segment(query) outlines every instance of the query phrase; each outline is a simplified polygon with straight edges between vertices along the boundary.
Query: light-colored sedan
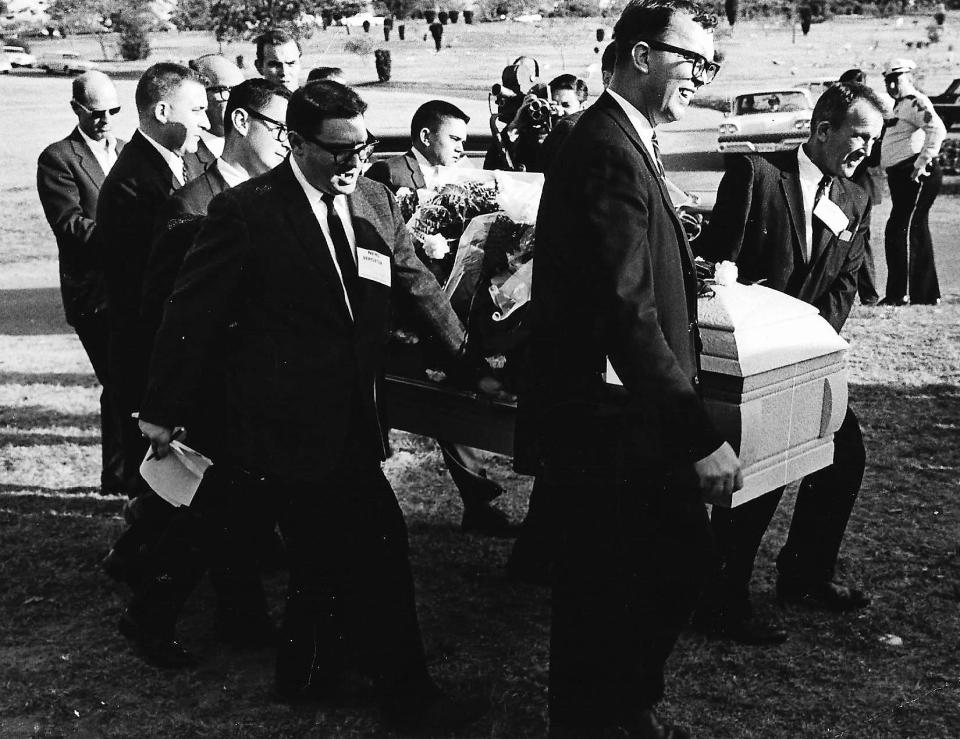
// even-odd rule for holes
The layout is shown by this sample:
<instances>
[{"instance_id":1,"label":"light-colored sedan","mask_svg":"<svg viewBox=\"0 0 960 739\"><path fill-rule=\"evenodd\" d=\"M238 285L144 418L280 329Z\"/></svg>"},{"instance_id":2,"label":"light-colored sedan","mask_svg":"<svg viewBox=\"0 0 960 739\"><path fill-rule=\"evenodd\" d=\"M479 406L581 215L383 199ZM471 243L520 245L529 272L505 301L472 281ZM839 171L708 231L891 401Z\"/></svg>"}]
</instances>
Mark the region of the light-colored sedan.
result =
<instances>
[{"instance_id":1,"label":"light-colored sedan","mask_svg":"<svg viewBox=\"0 0 960 739\"><path fill-rule=\"evenodd\" d=\"M49 73L78 74L95 69L99 65L75 52L59 52L45 54L40 57L37 66Z\"/></svg>"},{"instance_id":2,"label":"light-colored sedan","mask_svg":"<svg viewBox=\"0 0 960 739\"><path fill-rule=\"evenodd\" d=\"M11 70L12 67L6 53L0 50L0 74L8 74Z\"/></svg>"},{"instance_id":3,"label":"light-colored sedan","mask_svg":"<svg viewBox=\"0 0 960 739\"><path fill-rule=\"evenodd\" d=\"M14 45L4 45L3 50L12 67L16 68L21 67L33 67L36 62L36 58L22 47Z\"/></svg>"},{"instance_id":4,"label":"light-colored sedan","mask_svg":"<svg viewBox=\"0 0 960 739\"><path fill-rule=\"evenodd\" d=\"M793 149L808 138L813 107L811 96L807 90L786 88L738 94L731 100L730 111L718 130L718 150L724 153L741 153L768 152Z\"/></svg>"}]
</instances>

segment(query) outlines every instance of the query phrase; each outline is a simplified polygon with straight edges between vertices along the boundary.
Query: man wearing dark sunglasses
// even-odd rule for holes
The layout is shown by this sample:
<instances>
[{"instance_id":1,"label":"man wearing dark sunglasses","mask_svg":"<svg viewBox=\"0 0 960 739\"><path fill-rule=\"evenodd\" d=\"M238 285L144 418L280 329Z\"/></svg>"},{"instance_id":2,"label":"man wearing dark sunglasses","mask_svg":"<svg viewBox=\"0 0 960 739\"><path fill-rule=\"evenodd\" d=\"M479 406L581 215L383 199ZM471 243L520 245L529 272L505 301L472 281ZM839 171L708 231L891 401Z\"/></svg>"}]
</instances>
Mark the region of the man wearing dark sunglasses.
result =
<instances>
[{"instance_id":1,"label":"man wearing dark sunglasses","mask_svg":"<svg viewBox=\"0 0 960 739\"><path fill-rule=\"evenodd\" d=\"M364 123L365 104L353 90L330 80L310 83L294 92L286 112L291 155L279 168L217 195L180 272L157 335L140 425L158 456L165 456L175 427L188 424L191 408L200 405L206 369L225 327L232 327L226 355L226 408L220 431L223 462L245 472L235 491L278 519L292 569L276 667L276 686L280 699L292 702L335 700L345 658L356 655L377 682L383 720L393 728L438 736L474 720L485 710L481 702L446 698L429 676L419 630L403 515L380 465L387 451L379 407L391 303L396 292L410 300L418 320L450 354L452 369L463 350L464 330L435 279L417 257L396 202L385 186L359 175L375 144Z\"/></svg>"},{"instance_id":2,"label":"man wearing dark sunglasses","mask_svg":"<svg viewBox=\"0 0 960 739\"><path fill-rule=\"evenodd\" d=\"M710 533L704 502L715 500L742 486L738 458L711 423L698 391L697 283L689 244L668 192L654 129L681 117L697 91L714 75L712 28L716 21L689 0L632 0L615 25L616 61L608 90L584 112L556 158L545 183L537 223L532 299L528 316L531 354L518 411L518 437L533 442L515 453L536 475L537 490L548 503L554 556L549 687L550 739L602 736L684 738L688 733L661 724L653 710L664 694L664 664L695 603L709 559Z\"/></svg>"},{"instance_id":3,"label":"man wearing dark sunglasses","mask_svg":"<svg viewBox=\"0 0 960 739\"><path fill-rule=\"evenodd\" d=\"M101 493L123 493L122 458L119 435L119 411L107 365L108 318L102 258L102 242L95 220L97 203L102 182L125 144L113 134L113 120L120 110L116 89L110 79L102 72L87 72L73 80L71 106L78 119L77 127L65 138L47 147L38 159L37 189L45 214L57 241L62 295L66 319L76 332L103 388L100 399L102 454Z\"/></svg>"}]
</instances>

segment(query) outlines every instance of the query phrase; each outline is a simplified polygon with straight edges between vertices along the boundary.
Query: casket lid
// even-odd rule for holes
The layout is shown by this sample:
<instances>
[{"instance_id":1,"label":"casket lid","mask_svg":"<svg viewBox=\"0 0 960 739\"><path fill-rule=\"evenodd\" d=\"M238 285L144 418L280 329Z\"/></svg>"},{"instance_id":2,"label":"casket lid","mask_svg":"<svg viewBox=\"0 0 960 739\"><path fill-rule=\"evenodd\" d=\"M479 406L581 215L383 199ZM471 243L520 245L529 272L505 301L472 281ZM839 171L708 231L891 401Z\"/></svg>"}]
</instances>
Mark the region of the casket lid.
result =
<instances>
[{"instance_id":1,"label":"casket lid","mask_svg":"<svg viewBox=\"0 0 960 739\"><path fill-rule=\"evenodd\" d=\"M794 365L812 359L846 351L848 345L820 315L815 307L783 293L763 286L734 283L714 286L714 296L700 298L698 302L699 322L703 344L702 367L705 371L744 377Z\"/></svg>"}]
</instances>

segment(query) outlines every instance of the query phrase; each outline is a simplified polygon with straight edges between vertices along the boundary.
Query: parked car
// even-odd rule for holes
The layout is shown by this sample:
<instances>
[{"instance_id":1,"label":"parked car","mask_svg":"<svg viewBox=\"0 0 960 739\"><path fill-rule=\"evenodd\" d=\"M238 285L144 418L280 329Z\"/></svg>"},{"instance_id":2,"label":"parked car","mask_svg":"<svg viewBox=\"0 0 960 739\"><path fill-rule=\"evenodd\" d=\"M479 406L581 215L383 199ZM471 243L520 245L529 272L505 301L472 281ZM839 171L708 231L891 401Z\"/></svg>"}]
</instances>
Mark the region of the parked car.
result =
<instances>
[{"instance_id":1,"label":"parked car","mask_svg":"<svg viewBox=\"0 0 960 739\"><path fill-rule=\"evenodd\" d=\"M96 69L98 65L75 52L59 52L45 54L40 57L37 66L49 73L77 74Z\"/></svg>"},{"instance_id":2,"label":"parked car","mask_svg":"<svg viewBox=\"0 0 960 739\"><path fill-rule=\"evenodd\" d=\"M740 153L767 152L793 149L808 138L813 107L811 96L807 89L784 88L743 93L732 98L726 119L718 127L718 150L723 153Z\"/></svg>"},{"instance_id":3,"label":"parked car","mask_svg":"<svg viewBox=\"0 0 960 739\"><path fill-rule=\"evenodd\" d=\"M7 55L4 51L0 50L0 74L7 74L11 71L12 67Z\"/></svg>"},{"instance_id":4,"label":"parked car","mask_svg":"<svg viewBox=\"0 0 960 739\"><path fill-rule=\"evenodd\" d=\"M26 51L23 47L14 45L4 45L3 50L11 66L15 68L24 67L33 67L36 62L36 58L31 54Z\"/></svg>"},{"instance_id":5,"label":"parked car","mask_svg":"<svg viewBox=\"0 0 960 739\"><path fill-rule=\"evenodd\" d=\"M934 108L948 130L955 124L960 123L960 77L953 80L943 93L930 97L931 102L934 104Z\"/></svg>"}]
</instances>

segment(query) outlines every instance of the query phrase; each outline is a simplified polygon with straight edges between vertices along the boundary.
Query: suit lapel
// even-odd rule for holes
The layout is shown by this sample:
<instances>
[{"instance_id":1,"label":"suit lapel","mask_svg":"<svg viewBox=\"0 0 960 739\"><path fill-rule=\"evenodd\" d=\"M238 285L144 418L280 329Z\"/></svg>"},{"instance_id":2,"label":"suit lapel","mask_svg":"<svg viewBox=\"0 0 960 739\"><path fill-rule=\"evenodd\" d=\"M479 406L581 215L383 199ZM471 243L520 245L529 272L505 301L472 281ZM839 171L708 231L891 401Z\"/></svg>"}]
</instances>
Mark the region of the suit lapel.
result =
<instances>
[{"instance_id":1,"label":"suit lapel","mask_svg":"<svg viewBox=\"0 0 960 739\"><path fill-rule=\"evenodd\" d=\"M805 221L806 215L803 208L802 192L800 186L798 166L796 156L793 156L788 165L781 168L781 187L787 207L795 237L795 247L799 247L799 254L795 253L795 259L798 264L804 264L803 254L807 253Z\"/></svg>"},{"instance_id":2,"label":"suit lapel","mask_svg":"<svg viewBox=\"0 0 960 739\"><path fill-rule=\"evenodd\" d=\"M392 256L385 234L392 240L393 221L386 223L382 214L369 200L360 186L348 199L348 203L357 249L367 249L383 254L392 261ZM354 307L355 320L358 327L366 325L368 319L382 314L382 303L389 299L390 288L372 280L360 278L359 282L360 305Z\"/></svg>"},{"instance_id":3,"label":"suit lapel","mask_svg":"<svg viewBox=\"0 0 960 739\"><path fill-rule=\"evenodd\" d=\"M814 246L814 250L811 256L808 274L806 280L810 280L812 276L822 272L822 265L828 261L833 253L837 252L839 239L825 224L820 230L819 238ZM848 225L846 230L851 233L851 239L855 230L852 226L854 218L850 201L845 190L835 178L827 195L843 212L848 217Z\"/></svg>"},{"instance_id":4,"label":"suit lapel","mask_svg":"<svg viewBox=\"0 0 960 739\"><path fill-rule=\"evenodd\" d=\"M339 312L347 325L352 322L343 293L342 284L322 230L306 195L297 181L287 160L274 170L275 190L290 222L300 247L309 261L317 267L328 284L328 289L335 291L337 296L335 300L343 309Z\"/></svg>"},{"instance_id":5,"label":"suit lapel","mask_svg":"<svg viewBox=\"0 0 960 739\"><path fill-rule=\"evenodd\" d=\"M659 176L658 169L649 151L619 103L610 96L603 93L595 104L606 110L638 151L645 164L650 177L656 182L660 192L664 207L672 221L681 247L681 254L686 263L684 273L694 275L694 257L684 228L678 217L674 204L668 193L664 179Z\"/></svg>"},{"instance_id":6,"label":"suit lapel","mask_svg":"<svg viewBox=\"0 0 960 739\"><path fill-rule=\"evenodd\" d=\"M404 160L410 172L410 175L416 189L421 189L426 188L426 184L424 176L419 163L411 150L404 155Z\"/></svg>"},{"instance_id":7,"label":"suit lapel","mask_svg":"<svg viewBox=\"0 0 960 739\"><path fill-rule=\"evenodd\" d=\"M170 182L170 192L179 190L182 185L174 174L166 160L154 146L138 129L134 134L129 144L140 150L144 159L150 162L160 177L165 181Z\"/></svg>"},{"instance_id":8,"label":"suit lapel","mask_svg":"<svg viewBox=\"0 0 960 739\"><path fill-rule=\"evenodd\" d=\"M82 137L77 128L70 136L70 141L79 165L88 176L94 183L98 189L102 186L105 175L96 157Z\"/></svg>"}]
</instances>

